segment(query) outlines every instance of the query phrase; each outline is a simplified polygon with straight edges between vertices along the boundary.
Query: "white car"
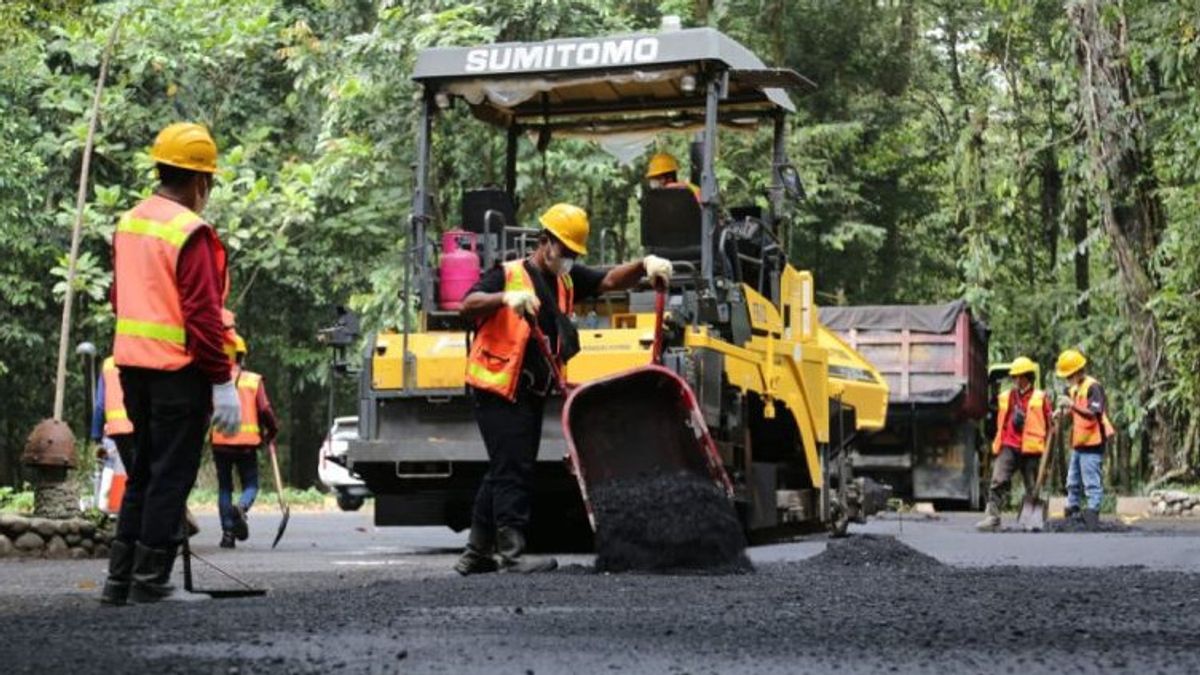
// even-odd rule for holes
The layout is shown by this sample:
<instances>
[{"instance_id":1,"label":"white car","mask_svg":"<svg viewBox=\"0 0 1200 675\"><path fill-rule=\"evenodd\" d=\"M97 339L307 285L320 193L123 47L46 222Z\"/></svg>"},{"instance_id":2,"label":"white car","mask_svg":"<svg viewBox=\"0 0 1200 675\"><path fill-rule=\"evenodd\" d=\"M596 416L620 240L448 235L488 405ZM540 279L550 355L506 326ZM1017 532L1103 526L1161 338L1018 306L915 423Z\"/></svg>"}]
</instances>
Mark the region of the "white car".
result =
<instances>
[{"instance_id":1,"label":"white car","mask_svg":"<svg viewBox=\"0 0 1200 675\"><path fill-rule=\"evenodd\" d=\"M358 416L336 417L321 447L318 462L318 476L321 483L329 489L336 492L338 506L344 511L356 511L362 506L366 498L371 496L370 491L361 480L346 468L347 441L358 436Z\"/></svg>"}]
</instances>

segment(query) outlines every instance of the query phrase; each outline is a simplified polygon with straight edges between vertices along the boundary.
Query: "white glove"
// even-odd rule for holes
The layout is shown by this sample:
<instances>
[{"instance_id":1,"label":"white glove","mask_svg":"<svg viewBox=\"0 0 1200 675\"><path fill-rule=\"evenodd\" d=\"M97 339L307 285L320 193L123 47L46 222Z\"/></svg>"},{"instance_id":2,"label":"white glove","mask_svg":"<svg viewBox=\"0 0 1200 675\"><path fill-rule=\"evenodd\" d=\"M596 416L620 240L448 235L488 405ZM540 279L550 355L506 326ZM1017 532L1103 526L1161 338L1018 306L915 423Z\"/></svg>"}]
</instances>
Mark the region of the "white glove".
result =
<instances>
[{"instance_id":1,"label":"white glove","mask_svg":"<svg viewBox=\"0 0 1200 675\"><path fill-rule=\"evenodd\" d=\"M1073 400L1069 397L1065 395L1060 395L1057 400L1057 404L1058 408L1065 410L1070 410L1073 406Z\"/></svg>"},{"instance_id":2,"label":"white glove","mask_svg":"<svg viewBox=\"0 0 1200 675\"><path fill-rule=\"evenodd\" d=\"M220 432L231 435L236 433L240 430L241 422L241 408L236 386L232 380L223 384L212 384L212 396L213 412L212 425Z\"/></svg>"},{"instance_id":3,"label":"white glove","mask_svg":"<svg viewBox=\"0 0 1200 675\"><path fill-rule=\"evenodd\" d=\"M504 304L520 315L536 316L540 308L540 302L534 293L529 291L504 291L502 297Z\"/></svg>"},{"instance_id":4,"label":"white glove","mask_svg":"<svg viewBox=\"0 0 1200 675\"><path fill-rule=\"evenodd\" d=\"M664 285L669 283L673 272L673 266L669 260L653 255L647 255L643 260L643 264L648 278L653 282L661 279Z\"/></svg>"}]
</instances>

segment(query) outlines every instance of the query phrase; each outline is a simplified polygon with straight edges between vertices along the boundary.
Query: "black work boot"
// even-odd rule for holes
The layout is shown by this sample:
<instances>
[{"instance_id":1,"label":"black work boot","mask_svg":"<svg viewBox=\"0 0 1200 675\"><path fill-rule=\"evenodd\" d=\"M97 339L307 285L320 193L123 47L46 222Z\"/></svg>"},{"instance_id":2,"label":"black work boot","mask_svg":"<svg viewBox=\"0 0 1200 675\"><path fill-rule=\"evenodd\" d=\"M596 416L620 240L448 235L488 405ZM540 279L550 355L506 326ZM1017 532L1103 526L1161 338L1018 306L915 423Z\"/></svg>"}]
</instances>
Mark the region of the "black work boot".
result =
<instances>
[{"instance_id":1,"label":"black work boot","mask_svg":"<svg viewBox=\"0 0 1200 675\"><path fill-rule=\"evenodd\" d=\"M234 525L232 532L238 541L247 541L249 534L247 516L244 508L239 505L232 506L233 513Z\"/></svg>"},{"instance_id":2,"label":"black work boot","mask_svg":"<svg viewBox=\"0 0 1200 675\"><path fill-rule=\"evenodd\" d=\"M470 532L468 541L464 551L454 567L455 571L464 576L475 574L497 572L498 566L494 557L495 551L495 537L490 527L473 523Z\"/></svg>"},{"instance_id":3,"label":"black work boot","mask_svg":"<svg viewBox=\"0 0 1200 675\"><path fill-rule=\"evenodd\" d=\"M557 562L553 557L543 558L525 556L526 543L523 533L511 527L499 527L497 533L497 539L500 571L516 573L534 573L551 571L557 568Z\"/></svg>"},{"instance_id":4,"label":"black work boot","mask_svg":"<svg viewBox=\"0 0 1200 675\"><path fill-rule=\"evenodd\" d=\"M1082 512L1082 519L1085 526L1088 530L1095 530L1099 529L1100 521L1100 515L1098 510L1090 509L1084 509Z\"/></svg>"},{"instance_id":5,"label":"black work boot","mask_svg":"<svg viewBox=\"0 0 1200 675\"><path fill-rule=\"evenodd\" d=\"M1080 512L1079 506L1068 506L1064 508L1064 519L1070 520L1078 516Z\"/></svg>"},{"instance_id":6,"label":"black work boot","mask_svg":"<svg viewBox=\"0 0 1200 675\"><path fill-rule=\"evenodd\" d=\"M118 606L127 604L131 586L132 572L134 564L134 545L120 540L114 539L111 544L108 575L103 588L100 601L104 604Z\"/></svg>"},{"instance_id":7,"label":"black work boot","mask_svg":"<svg viewBox=\"0 0 1200 675\"><path fill-rule=\"evenodd\" d=\"M220 548L231 549L235 548L235 539L234 534L230 531L223 531L221 540L219 544Z\"/></svg>"},{"instance_id":8,"label":"black work boot","mask_svg":"<svg viewBox=\"0 0 1200 675\"><path fill-rule=\"evenodd\" d=\"M153 549L137 543L135 547L134 563L132 577L133 583L129 598L130 602L141 604L153 603L163 601L183 601L203 599L203 596L191 594L170 584L170 578L176 555L176 548Z\"/></svg>"}]
</instances>

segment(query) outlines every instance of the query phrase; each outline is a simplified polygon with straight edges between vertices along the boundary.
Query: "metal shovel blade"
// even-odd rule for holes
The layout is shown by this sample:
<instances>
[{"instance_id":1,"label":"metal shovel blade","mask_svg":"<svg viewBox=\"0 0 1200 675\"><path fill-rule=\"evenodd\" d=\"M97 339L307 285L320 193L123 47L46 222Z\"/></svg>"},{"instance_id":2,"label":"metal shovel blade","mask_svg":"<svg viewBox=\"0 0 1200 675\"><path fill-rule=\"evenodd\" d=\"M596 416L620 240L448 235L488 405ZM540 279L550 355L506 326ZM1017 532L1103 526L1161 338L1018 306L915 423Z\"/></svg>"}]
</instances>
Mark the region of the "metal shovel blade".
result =
<instances>
[{"instance_id":1,"label":"metal shovel blade","mask_svg":"<svg viewBox=\"0 0 1200 675\"><path fill-rule=\"evenodd\" d=\"M281 539L286 529L290 516L290 507L285 505L282 509L282 518L272 545L272 549L275 548Z\"/></svg>"},{"instance_id":2,"label":"metal shovel blade","mask_svg":"<svg viewBox=\"0 0 1200 675\"><path fill-rule=\"evenodd\" d=\"M1045 500L1030 496L1026 496L1023 501L1022 505L1018 518L1018 524L1028 531L1040 531L1045 527L1046 519L1047 504Z\"/></svg>"}]
</instances>

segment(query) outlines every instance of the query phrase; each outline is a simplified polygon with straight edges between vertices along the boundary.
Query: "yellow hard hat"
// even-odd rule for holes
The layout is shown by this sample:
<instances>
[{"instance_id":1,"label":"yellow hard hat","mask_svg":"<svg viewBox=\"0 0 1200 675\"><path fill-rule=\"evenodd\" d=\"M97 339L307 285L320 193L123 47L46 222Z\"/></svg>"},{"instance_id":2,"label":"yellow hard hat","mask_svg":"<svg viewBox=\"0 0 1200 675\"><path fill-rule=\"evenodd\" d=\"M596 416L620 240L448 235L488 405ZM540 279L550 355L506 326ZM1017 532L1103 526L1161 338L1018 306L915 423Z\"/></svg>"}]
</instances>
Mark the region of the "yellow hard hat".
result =
<instances>
[{"instance_id":1,"label":"yellow hard hat","mask_svg":"<svg viewBox=\"0 0 1200 675\"><path fill-rule=\"evenodd\" d=\"M1023 356L1017 358L1010 364L1009 375L1013 377L1021 375L1032 374L1037 371L1037 366L1030 358Z\"/></svg>"},{"instance_id":2,"label":"yellow hard hat","mask_svg":"<svg viewBox=\"0 0 1200 675\"><path fill-rule=\"evenodd\" d=\"M552 206L540 216L539 221L542 225L569 249L579 255L587 255L587 242L589 234L589 222L586 212L579 207L565 203L559 203Z\"/></svg>"},{"instance_id":3,"label":"yellow hard hat","mask_svg":"<svg viewBox=\"0 0 1200 675\"><path fill-rule=\"evenodd\" d=\"M668 173L678 172L679 168L678 162L672 155L665 153L657 153L651 157L644 177L648 179Z\"/></svg>"},{"instance_id":4,"label":"yellow hard hat","mask_svg":"<svg viewBox=\"0 0 1200 675\"><path fill-rule=\"evenodd\" d=\"M235 353L240 354L245 354L248 352L246 343L243 338L239 334L235 338Z\"/></svg>"},{"instance_id":5,"label":"yellow hard hat","mask_svg":"<svg viewBox=\"0 0 1200 675\"><path fill-rule=\"evenodd\" d=\"M1056 363L1056 373L1059 378L1067 379L1076 373L1087 364L1087 360L1080 351L1073 349L1067 349L1060 354Z\"/></svg>"},{"instance_id":6,"label":"yellow hard hat","mask_svg":"<svg viewBox=\"0 0 1200 675\"><path fill-rule=\"evenodd\" d=\"M217 147L206 127L192 123L173 123L158 133L150 152L150 156L154 162L194 171L212 174L217 171Z\"/></svg>"}]
</instances>

